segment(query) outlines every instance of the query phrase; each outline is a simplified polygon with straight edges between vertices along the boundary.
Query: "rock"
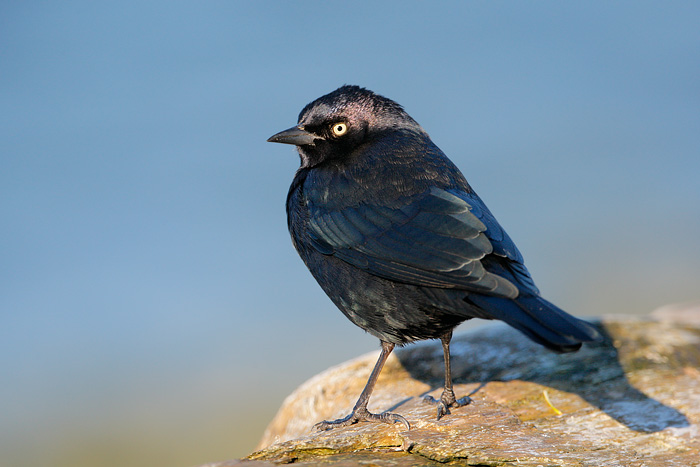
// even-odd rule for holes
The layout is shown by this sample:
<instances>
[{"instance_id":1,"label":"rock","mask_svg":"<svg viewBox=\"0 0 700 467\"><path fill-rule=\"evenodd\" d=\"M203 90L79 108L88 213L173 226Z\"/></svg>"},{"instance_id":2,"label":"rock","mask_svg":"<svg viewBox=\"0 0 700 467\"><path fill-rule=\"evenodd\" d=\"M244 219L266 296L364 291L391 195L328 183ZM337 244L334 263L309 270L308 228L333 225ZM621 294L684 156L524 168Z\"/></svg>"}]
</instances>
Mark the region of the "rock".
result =
<instances>
[{"instance_id":1,"label":"rock","mask_svg":"<svg viewBox=\"0 0 700 467\"><path fill-rule=\"evenodd\" d=\"M700 326L700 301L672 304L664 306L652 312L651 317L656 320L667 322L670 322L692 324Z\"/></svg>"},{"instance_id":2,"label":"rock","mask_svg":"<svg viewBox=\"0 0 700 467\"><path fill-rule=\"evenodd\" d=\"M412 423L409 432L401 425L362 423L326 432L312 433L310 428L319 420L339 418L350 412L378 355L377 351L325 371L303 384L287 399L267 429L257 451L247 459L275 463L396 466L435 465L452 462L468 465L491 466L511 465L526 466L700 466L700 327L691 320L679 322L609 318L598 323L606 341L586 346L574 354L555 354L532 342L505 324L493 324L452 339L453 372L457 397L470 394L474 402L437 421L435 407L421 402L425 393L439 398L443 375L442 351L439 341L421 343L397 350L388 360L369 403L369 409L378 412L389 410L402 414Z\"/></svg>"}]
</instances>

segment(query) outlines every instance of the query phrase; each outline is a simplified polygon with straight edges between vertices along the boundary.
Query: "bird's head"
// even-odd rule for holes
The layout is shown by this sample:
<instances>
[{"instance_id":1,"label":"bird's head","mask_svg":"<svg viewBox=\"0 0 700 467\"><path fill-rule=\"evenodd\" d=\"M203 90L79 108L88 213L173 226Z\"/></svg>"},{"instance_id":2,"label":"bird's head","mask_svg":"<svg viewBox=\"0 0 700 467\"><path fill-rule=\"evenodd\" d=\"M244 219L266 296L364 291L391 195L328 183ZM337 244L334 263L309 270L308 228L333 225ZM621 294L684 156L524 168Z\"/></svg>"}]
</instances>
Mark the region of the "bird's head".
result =
<instances>
[{"instance_id":1,"label":"bird's head","mask_svg":"<svg viewBox=\"0 0 700 467\"><path fill-rule=\"evenodd\" d=\"M361 145L390 131L412 131L425 134L424 130L396 102L358 86L345 85L328 94L321 97L305 106L299 116L297 125L272 136L267 141L296 145L300 155L302 167L312 167L328 160L346 157Z\"/></svg>"}]
</instances>

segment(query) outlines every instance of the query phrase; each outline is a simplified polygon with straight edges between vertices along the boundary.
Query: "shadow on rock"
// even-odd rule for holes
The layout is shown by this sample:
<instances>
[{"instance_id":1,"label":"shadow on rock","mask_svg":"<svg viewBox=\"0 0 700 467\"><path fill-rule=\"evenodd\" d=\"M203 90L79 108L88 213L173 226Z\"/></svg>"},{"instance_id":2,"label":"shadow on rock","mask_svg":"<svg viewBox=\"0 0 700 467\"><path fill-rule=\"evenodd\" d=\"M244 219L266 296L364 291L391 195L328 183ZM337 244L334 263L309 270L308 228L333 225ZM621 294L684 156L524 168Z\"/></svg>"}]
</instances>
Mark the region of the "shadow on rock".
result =
<instances>
[{"instance_id":1,"label":"shadow on rock","mask_svg":"<svg viewBox=\"0 0 700 467\"><path fill-rule=\"evenodd\" d=\"M454 384L481 383L480 390L489 382L522 380L577 395L623 425L636 432L653 433L672 427L689 427L689 421L683 413L646 394L635 387L652 388L654 394L675 394L678 388L672 387L673 379L665 376L687 367L700 368L700 332L697 328L664 330L660 323L615 321L596 324L605 339L601 342L586 345L576 353L556 354L533 343L516 331L504 325L492 325L454 338L451 347ZM400 349L396 355L412 377L438 388L442 385L442 352L439 344L426 343Z\"/></svg>"}]
</instances>

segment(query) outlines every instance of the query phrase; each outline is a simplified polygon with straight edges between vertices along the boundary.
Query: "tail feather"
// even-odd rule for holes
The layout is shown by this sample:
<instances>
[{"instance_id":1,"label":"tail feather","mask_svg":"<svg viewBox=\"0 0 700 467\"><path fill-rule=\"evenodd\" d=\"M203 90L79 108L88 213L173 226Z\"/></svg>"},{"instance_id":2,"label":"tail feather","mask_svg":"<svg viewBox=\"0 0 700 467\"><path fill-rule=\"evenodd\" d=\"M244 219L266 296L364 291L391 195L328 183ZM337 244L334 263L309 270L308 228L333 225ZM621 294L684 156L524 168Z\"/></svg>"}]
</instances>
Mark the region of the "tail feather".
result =
<instances>
[{"instance_id":1,"label":"tail feather","mask_svg":"<svg viewBox=\"0 0 700 467\"><path fill-rule=\"evenodd\" d=\"M550 349L560 352L571 352L579 349L582 343L599 340L600 336L597 330L591 324L570 315L544 299L535 295L521 296L514 300L477 294L470 294L467 300L484 311L491 317L505 322L522 332L534 341Z\"/></svg>"}]
</instances>

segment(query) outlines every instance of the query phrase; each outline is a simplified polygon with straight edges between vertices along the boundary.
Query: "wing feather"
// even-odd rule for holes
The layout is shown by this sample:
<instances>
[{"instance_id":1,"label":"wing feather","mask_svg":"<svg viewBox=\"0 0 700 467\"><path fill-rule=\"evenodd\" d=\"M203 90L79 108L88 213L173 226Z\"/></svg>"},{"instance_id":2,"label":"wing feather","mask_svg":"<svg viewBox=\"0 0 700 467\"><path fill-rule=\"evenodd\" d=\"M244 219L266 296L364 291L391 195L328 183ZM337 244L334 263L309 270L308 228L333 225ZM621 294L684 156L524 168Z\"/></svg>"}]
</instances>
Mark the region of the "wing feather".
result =
<instances>
[{"instance_id":1,"label":"wing feather","mask_svg":"<svg viewBox=\"0 0 700 467\"><path fill-rule=\"evenodd\" d=\"M508 255L510 251L509 239L477 197L473 199L467 193L433 189L396 207L364 204L332 210L322 204L308 203L309 213L308 228L312 246L323 254L331 255L378 276L392 280L416 285L446 288L458 288L511 298L518 296L518 288L507 278L489 272L480 261L492 253ZM492 237L491 232L501 234Z\"/></svg>"}]
</instances>

